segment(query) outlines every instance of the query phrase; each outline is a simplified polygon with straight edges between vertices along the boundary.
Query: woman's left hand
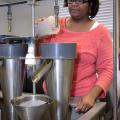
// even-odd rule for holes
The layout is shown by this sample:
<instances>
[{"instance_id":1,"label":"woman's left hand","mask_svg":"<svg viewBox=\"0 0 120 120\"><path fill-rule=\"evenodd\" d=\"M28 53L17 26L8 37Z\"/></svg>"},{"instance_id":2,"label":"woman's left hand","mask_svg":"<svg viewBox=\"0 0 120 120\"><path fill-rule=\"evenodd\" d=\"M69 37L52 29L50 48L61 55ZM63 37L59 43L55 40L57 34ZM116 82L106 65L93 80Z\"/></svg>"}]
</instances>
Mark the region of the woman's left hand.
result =
<instances>
[{"instance_id":1,"label":"woman's left hand","mask_svg":"<svg viewBox=\"0 0 120 120\"><path fill-rule=\"evenodd\" d=\"M77 106L75 110L78 112L86 112L91 108L93 107L95 103L95 99L89 94L87 94L87 95L80 98L80 101L79 101Z\"/></svg>"},{"instance_id":2,"label":"woman's left hand","mask_svg":"<svg viewBox=\"0 0 120 120\"><path fill-rule=\"evenodd\" d=\"M101 87L97 85L95 85L90 92L86 95L81 97L76 108L76 111L81 112L86 112L91 108L93 107L95 103L97 98L101 93L103 91Z\"/></svg>"}]
</instances>

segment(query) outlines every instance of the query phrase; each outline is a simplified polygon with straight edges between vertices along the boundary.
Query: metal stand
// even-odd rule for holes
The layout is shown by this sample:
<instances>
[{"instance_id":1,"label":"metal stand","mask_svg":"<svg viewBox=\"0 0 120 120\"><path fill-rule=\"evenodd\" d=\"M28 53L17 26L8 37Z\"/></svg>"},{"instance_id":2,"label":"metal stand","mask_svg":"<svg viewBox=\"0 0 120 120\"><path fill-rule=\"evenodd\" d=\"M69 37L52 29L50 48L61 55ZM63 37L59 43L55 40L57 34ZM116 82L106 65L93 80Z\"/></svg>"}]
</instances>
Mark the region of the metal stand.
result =
<instances>
[{"instance_id":1,"label":"metal stand","mask_svg":"<svg viewBox=\"0 0 120 120\"><path fill-rule=\"evenodd\" d=\"M118 101L117 96L117 57L118 59L117 48L118 48L117 43L119 40L119 34L118 36L119 30L119 23L118 18L119 20L118 16L119 15L118 12L119 5L118 7L119 3L118 5L119 1L117 0L113 0L113 53L114 51L113 56L114 67L114 71L113 86L113 97L114 95L113 99L114 109L113 107L114 120L117 120L117 105Z\"/></svg>"}]
</instances>

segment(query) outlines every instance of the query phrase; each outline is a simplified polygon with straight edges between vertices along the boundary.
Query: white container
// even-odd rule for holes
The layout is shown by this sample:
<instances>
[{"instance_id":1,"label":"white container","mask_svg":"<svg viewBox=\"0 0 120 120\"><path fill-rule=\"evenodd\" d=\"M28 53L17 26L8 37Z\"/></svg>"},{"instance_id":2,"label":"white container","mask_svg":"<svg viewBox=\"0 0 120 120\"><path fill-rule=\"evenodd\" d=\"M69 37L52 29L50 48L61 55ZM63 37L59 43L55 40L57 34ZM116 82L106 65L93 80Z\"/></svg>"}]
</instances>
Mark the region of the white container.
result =
<instances>
[{"instance_id":1,"label":"white container","mask_svg":"<svg viewBox=\"0 0 120 120\"><path fill-rule=\"evenodd\" d=\"M53 16L49 16L49 17L45 19L39 23L38 22L38 26L37 24L35 30L37 36L39 37L43 37L44 36L57 34L60 30L60 26L56 27L55 24L55 17Z\"/></svg>"}]
</instances>

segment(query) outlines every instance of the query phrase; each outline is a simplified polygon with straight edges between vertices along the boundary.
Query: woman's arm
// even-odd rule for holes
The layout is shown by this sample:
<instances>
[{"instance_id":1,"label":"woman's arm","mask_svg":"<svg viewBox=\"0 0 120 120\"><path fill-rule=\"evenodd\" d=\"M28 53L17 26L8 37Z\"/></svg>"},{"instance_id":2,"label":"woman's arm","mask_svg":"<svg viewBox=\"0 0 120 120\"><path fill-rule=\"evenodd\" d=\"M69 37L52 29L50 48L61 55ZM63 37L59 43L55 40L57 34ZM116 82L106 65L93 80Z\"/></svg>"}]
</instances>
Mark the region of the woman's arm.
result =
<instances>
[{"instance_id":1,"label":"woman's arm","mask_svg":"<svg viewBox=\"0 0 120 120\"><path fill-rule=\"evenodd\" d=\"M112 42L111 37L107 29L104 29L103 32L100 43L98 47L98 52L96 65L96 69L98 76L98 80L97 80L95 85L88 94L82 97L81 98L76 109L78 111L85 112L89 110L94 105L96 100L99 96L104 97L106 96L106 93L112 81L113 77L113 53Z\"/></svg>"},{"instance_id":2,"label":"woman's arm","mask_svg":"<svg viewBox=\"0 0 120 120\"><path fill-rule=\"evenodd\" d=\"M98 48L98 55L97 59L96 68L98 76L98 81L97 79L96 85L100 86L101 87L103 91L102 92L101 97L105 97L108 89L113 79L113 52L112 41L111 36L108 30L106 28L103 32L102 38Z\"/></svg>"}]
</instances>

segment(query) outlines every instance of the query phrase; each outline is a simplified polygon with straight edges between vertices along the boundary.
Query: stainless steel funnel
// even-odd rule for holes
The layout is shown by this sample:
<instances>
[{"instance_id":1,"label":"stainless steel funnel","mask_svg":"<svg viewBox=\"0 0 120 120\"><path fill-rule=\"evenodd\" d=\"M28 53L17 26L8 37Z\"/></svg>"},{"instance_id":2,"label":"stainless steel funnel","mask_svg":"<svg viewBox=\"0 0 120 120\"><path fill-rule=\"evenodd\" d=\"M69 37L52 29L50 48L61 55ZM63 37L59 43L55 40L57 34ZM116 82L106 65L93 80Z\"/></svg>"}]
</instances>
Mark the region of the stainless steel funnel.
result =
<instances>
[{"instance_id":1,"label":"stainless steel funnel","mask_svg":"<svg viewBox=\"0 0 120 120\"><path fill-rule=\"evenodd\" d=\"M21 120L55 120L54 117L55 104L55 100L54 100L49 97L45 95L29 95L27 96L23 96L17 97L15 98L11 101L18 115L20 116Z\"/></svg>"},{"instance_id":2,"label":"stainless steel funnel","mask_svg":"<svg viewBox=\"0 0 120 120\"><path fill-rule=\"evenodd\" d=\"M1 87L3 95L4 105L4 113L5 111L4 119L7 120L17 120L17 117L14 110L13 106L11 104L10 100L17 96L20 96L22 94L23 86L24 75L25 71L25 67L24 60L19 58L21 57L25 57L25 56L27 52L27 44L0 44L0 77Z\"/></svg>"},{"instance_id":3,"label":"stainless steel funnel","mask_svg":"<svg viewBox=\"0 0 120 120\"><path fill-rule=\"evenodd\" d=\"M56 115L56 119L54 120L69 120L69 99L71 87L71 83L73 76L74 60L76 56L76 44L74 43L42 43L44 44L40 44L40 53L42 58L45 59L51 59L52 61L52 66L49 71L46 75L45 77L47 88L47 92L50 97L54 98L57 102L57 110L55 114Z\"/></svg>"}]
</instances>

